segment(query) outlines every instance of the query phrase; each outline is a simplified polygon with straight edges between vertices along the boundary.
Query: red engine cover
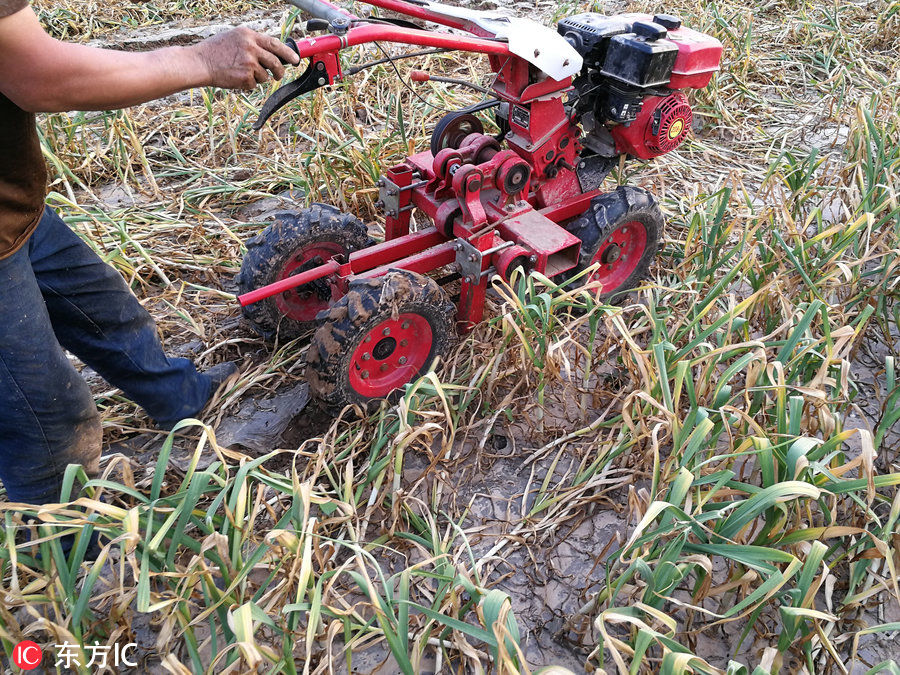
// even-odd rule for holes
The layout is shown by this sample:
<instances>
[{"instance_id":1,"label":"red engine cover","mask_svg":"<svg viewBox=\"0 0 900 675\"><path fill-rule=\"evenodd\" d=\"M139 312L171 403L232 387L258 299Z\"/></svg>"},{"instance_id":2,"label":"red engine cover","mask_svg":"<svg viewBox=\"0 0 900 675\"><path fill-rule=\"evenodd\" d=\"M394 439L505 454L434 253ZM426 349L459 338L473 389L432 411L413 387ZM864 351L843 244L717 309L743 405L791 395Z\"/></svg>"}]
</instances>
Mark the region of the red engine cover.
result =
<instances>
[{"instance_id":1,"label":"red engine cover","mask_svg":"<svg viewBox=\"0 0 900 675\"><path fill-rule=\"evenodd\" d=\"M621 153L626 153L642 159L649 159L666 153L676 148L683 141L691 127L692 121L692 111L684 93L674 92L666 97L654 96L645 98L637 118L629 126L619 125L610 130L616 142L616 150Z\"/></svg>"}]
</instances>

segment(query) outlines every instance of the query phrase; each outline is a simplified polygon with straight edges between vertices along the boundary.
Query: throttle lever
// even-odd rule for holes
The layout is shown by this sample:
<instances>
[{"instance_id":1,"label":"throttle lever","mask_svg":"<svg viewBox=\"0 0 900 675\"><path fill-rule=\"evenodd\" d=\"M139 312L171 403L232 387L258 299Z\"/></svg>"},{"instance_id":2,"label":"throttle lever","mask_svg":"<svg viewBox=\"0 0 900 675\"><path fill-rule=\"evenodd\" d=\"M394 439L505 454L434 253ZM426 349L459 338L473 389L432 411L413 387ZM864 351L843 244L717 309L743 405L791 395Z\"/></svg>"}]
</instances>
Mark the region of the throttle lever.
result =
<instances>
[{"instance_id":1,"label":"throttle lever","mask_svg":"<svg viewBox=\"0 0 900 675\"><path fill-rule=\"evenodd\" d=\"M330 22L328 20L319 18L309 19L306 23L306 31L311 32L317 32L327 30L329 30L331 26Z\"/></svg>"}]
</instances>

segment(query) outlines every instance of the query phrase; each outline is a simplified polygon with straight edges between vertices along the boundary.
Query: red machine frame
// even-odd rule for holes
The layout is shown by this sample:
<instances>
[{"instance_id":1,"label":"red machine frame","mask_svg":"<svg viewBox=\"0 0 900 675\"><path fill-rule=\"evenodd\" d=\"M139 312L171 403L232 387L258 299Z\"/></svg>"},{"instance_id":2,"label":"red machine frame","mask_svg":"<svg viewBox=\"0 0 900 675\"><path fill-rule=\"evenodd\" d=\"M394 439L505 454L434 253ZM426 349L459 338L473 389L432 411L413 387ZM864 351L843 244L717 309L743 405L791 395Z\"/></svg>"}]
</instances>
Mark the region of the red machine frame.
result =
<instances>
[{"instance_id":1,"label":"red machine frame","mask_svg":"<svg viewBox=\"0 0 900 675\"><path fill-rule=\"evenodd\" d=\"M502 149L494 137L470 133L457 148L445 148L433 156L430 151L419 152L386 172L379 181L380 199L386 213L385 242L351 253L346 261L331 259L316 267L239 296L240 305L245 306L323 278L344 293L352 277L376 277L394 268L425 274L456 264L461 283L457 317L459 331L466 332L481 320L489 279L494 270L505 278L514 266L522 265L551 277L577 266L581 241L558 224L583 213L600 190L583 192L574 168L579 161L581 129L564 108L563 96L572 86L572 76L557 80L543 74L526 60L512 53L508 44L495 38L472 22L433 12L426 7L399 0L368 0L368 4L473 33L472 37L377 23L350 27L344 33L304 38L295 43L301 58L309 58L321 85L335 83L343 77L338 50L365 43L386 41L483 53L488 55L495 78L492 94L509 105L510 132L504 138L509 149ZM411 209L416 209L432 220L433 226L410 233ZM360 19L331 3L321 2L353 23Z\"/></svg>"}]
</instances>

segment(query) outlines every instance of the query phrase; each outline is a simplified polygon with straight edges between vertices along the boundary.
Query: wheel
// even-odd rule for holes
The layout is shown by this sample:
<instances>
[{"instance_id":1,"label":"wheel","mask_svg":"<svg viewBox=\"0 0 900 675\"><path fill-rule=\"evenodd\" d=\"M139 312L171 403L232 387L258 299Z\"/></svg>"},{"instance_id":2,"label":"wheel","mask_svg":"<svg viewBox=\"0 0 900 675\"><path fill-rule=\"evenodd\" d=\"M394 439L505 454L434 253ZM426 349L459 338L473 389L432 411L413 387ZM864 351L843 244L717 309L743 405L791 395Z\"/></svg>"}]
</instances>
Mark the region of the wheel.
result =
<instances>
[{"instance_id":1,"label":"wheel","mask_svg":"<svg viewBox=\"0 0 900 675\"><path fill-rule=\"evenodd\" d=\"M664 220L656 201L647 191L637 188L622 186L612 192L600 195L592 199L590 208L565 228L582 240L579 264L567 274L573 276L595 263L599 263L599 268L588 278L581 277L576 283L599 282L603 284L600 298L605 301L621 298L625 293L635 287L646 274L656 254Z\"/></svg>"},{"instance_id":2,"label":"wheel","mask_svg":"<svg viewBox=\"0 0 900 675\"><path fill-rule=\"evenodd\" d=\"M389 397L432 365L435 357L446 355L455 340L455 307L434 280L408 271L394 270L379 278L352 281L346 295L322 315L307 354L307 375L311 393L329 408L340 409L349 404L359 404L366 408L373 401Z\"/></svg>"},{"instance_id":3,"label":"wheel","mask_svg":"<svg viewBox=\"0 0 900 675\"><path fill-rule=\"evenodd\" d=\"M430 145L431 155L437 155L440 150L447 148L458 149L463 140L472 133L483 133L483 123L474 115L465 111L458 111L447 114L440 119L432 134Z\"/></svg>"},{"instance_id":4,"label":"wheel","mask_svg":"<svg viewBox=\"0 0 900 675\"><path fill-rule=\"evenodd\" d=\"M237 281L242 294L309 269L336 256L346 257L352 252L372 244L365 226L360 220L329 205L315 204L308 208L278 213L274 222L247 242L247 249ZM329 307L341 297L341 291L331 279L323 278L245 307L242 312L255 330L266 339L273 339L277 334L283 339L292 339L315 328L315 315Z\"/></svg>"}]
</instances>

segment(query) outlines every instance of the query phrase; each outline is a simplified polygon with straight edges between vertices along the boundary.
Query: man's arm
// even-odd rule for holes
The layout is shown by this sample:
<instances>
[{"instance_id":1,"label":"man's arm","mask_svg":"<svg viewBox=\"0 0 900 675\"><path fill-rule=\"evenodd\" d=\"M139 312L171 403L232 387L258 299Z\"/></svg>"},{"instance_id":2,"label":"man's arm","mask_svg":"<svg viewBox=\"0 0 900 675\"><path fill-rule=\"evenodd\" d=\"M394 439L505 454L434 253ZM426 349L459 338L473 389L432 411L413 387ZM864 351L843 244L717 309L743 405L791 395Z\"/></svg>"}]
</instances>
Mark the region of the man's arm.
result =
<instances>
[{"instance_id":1,"label":"man's arm","mask_svg":"<svg viewBox=\"0 0 900 675\"><path fill-rule=\"evenodd\" d=\"M197 86L249 89L268 80L270 70L276 79L281 79L285 70L278 57L296 65L300 57L275 38L262 35L245 28L237 28L188 47L172 47L141 53L99 49L55 40L44 31L33 11L27 7L0 20L0 91L22 109L33 112L54 112L72 110L103 110L127 107Z\"/></svg>"}]
</instances>

